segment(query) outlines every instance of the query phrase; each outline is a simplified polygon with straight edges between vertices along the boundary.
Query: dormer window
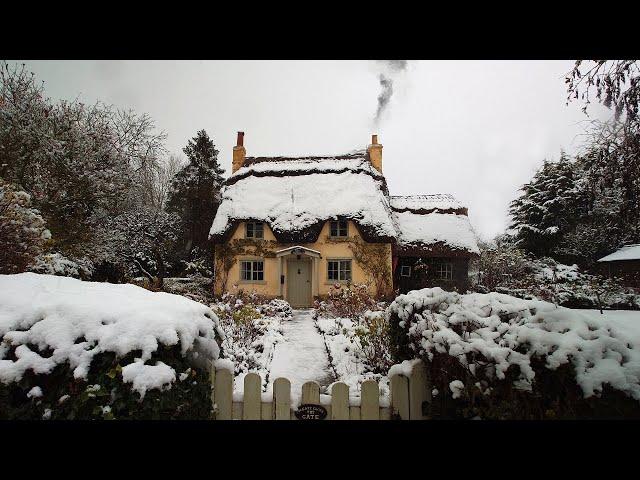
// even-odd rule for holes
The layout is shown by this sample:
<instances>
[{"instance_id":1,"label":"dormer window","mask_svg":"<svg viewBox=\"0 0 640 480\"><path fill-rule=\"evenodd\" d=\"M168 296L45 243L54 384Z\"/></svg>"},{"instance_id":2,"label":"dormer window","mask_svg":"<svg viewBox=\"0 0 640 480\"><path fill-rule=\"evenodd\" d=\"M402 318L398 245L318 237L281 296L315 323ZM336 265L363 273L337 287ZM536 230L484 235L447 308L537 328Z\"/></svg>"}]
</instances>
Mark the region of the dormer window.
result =
<instances>
[{"instance_id":1,"label":"dormer window","mask_svg":"<svg viewBox=\"0 0 640 480\"><path fill-rule=\"evenodd\" d=\"M348 222L345 220L330 221L330 237L348 237Z\"/></svg>"},{"instance_id":2,"label":"dormer window","mask_svg":"<svg viewBox=\"0 0 640 480\"><path fill-rule=\"evenodd\" d=\"M264 239L264 231L263 222L246 222L246 233L245 237L247 238Z\"/></svg>"}]
</instances>

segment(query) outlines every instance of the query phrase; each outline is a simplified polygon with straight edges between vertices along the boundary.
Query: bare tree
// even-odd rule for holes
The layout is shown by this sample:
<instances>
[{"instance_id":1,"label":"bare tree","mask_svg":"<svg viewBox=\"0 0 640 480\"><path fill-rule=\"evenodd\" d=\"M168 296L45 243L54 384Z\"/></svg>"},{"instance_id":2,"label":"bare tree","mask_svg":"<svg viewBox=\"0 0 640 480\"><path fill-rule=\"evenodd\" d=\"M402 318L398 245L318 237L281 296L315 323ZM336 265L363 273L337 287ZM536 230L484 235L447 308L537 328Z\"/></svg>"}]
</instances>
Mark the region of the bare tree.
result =
<instances>
[{"instance_id":1,"label":"bare tree","mask_svg":"<svg viewBox=\"0 0 640 480\"><path fill-rule=\"evenodd\" d=\"M624 113L629 121L637 119L640 102L640 66L637 60L594 60L586 62L582 60L577 60L572 70L566 74L565 80L568 95L567 104L573 100L578 99L584 102L583 111L586 115L592 92L595 90L597 100L608 108L614 107L616 121Z\"/></svg>"}]
</instances>

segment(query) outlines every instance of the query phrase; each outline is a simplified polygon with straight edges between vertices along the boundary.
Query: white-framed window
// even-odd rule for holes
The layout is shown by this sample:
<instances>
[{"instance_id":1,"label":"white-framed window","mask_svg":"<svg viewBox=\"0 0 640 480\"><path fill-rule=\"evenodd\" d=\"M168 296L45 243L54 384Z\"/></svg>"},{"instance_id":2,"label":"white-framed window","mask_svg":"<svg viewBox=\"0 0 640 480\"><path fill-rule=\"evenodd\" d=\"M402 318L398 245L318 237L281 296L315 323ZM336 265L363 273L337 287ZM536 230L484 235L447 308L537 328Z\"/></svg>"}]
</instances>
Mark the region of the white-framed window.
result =
<instances>
[{"instance_id":1,"label":"white-framed window","mask_svg":"<svg viewBox=\"0 0 640 480\"><path fill-rule=\"evenodd\" d=\"M435 273L437 278L444 280L451 280L453 277L453 269L451 263L444 262L436 263Z\"/></svg>"},{"instance_id":2,"label":"white-framed window","mask_svg":"<svg viewBox=\"0 0 640 480\"><path fill-rule=\"evenodd\" d=\"M260 239L264 238L264 226L263 222L246 222L246 231L245 238L253 238Z\"/></svg>"},{"instance_id":3,"label":"white-framed window","mask_svg":"<svg viewBox=\"0 0 640 480\"><path fill-rule=\"evenodd\" d=\"M348 222L345 220L336 220L330 222L330 237L348 237Z\"/></svg>"},{"instance_id":4,"label":"white-framed window","mask_svg":"<svg viewBox=\"0 0 640 480\"><path fill-rule=\"evenodd\" d=\"M327 276L328 280L333 281L350 281L352 277L352 260L337 260L327 260Z\"/></svg>"},{"instance_id":5,"label":"white-framed window","mask_svg":"<svg viewBox=\"0 0 640 480\"><path fill-rule=\"evenodd\" d=\"M402 265L400 271L400 276L403 277L411 277L411 266L407 265Z\"/></svg>"},{"instance_id":6,"label":"white-framed window","mask_svg":"<svg viewBox=\"0 0 640 480\"><path fill-rule=\"evenodd\" d=\"M241 260L241 281L264 281L264 262L261 260Z\"/></svg>"}]
</instances>

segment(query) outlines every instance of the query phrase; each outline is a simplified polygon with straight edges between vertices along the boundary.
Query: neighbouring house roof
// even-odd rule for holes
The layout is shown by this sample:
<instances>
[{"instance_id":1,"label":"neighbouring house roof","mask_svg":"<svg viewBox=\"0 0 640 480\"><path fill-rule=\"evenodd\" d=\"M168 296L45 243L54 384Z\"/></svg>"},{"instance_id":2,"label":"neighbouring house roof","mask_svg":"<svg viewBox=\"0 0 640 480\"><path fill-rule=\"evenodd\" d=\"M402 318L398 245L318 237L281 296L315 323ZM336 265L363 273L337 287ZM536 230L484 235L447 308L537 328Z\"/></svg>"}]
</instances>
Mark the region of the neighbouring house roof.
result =
<instances>
[{"instance_id":1,"label":"neighbouring house roof","mask_svg":"<svg viewBox=\"0 0 640 480\"><path fill-rule=\"evenodd\" d=\"M292 157L247 157L243 166L227 179L221 193L222 200L210 230L210 237L216 242L224 241L233 231L238 222L252 220L267 223L280 243L310 243L316 241L324 223L331 219L345 218L355 222L363 238L370 242L395 242L401 251L415 250L419 253L472 255L479 253L476 237L467 216L467 208L449 194L398 196L390 196L384 176L372 166L365 150L358 150L344 155Z\"/></svg>"},{"instance_id":2,"label":"neighbouring house roof","mask_svg":"<svg viewBox=\"0 0 640 480\"><path fill-rule=\"evenodd\" d=\"M445 212L450 211L455 211L466 215L467 208L463 205L450 194L431 194L429 195L393 196L390 197L390 202L393 209L398 212L405 211L412 211L415 213L429 213L435 211Z\"/></svg>"},{"instance_id":3,"label":"neighbouring house roof","mask_svg":"<svg viewBox=\"0 0 640 480\"><path fill-rule=\"evenodd\" d=\"M403 252L426 250L434 253L448 251L452 251L462 254L479 254L476 235L469 221L466 207L449 194L436 194L434 195L417 195L413 196L391 197L391 203L398 233L397 241L398 249Z\"/></svg>"},{"instance_id":4,"label":"neighbouring house roof","mask_svg":"<svg viewBox=\"0 0 640 480\"><path fill-rule=\"evenodd\" d=\"M598 260L598 262L625 261L630 260L640 260L640 244L632 244L630 245L626 245L614 252Z\"/></svg>"},{"instance_id":5,"label":"neighbouring house roof","mask_svg":"<svg viewBox=\"0 0 640 480\"><path fill-rule=\"evenodd\" d=\"M392 220L385 178L369 163L366 151L356 151L345 155L333 156L287 158L283 157L248 157L242 167L226 181L222 193L222 200L210 230L210 235L214 240L223 238L230 233L238 221L257 220L267 223L278 240L285 243L308 243L316 240L325 221L340 218L352 219L357 225L363 237L369 241L394 241L397 234Z\"/></svg>"}]
</instances>

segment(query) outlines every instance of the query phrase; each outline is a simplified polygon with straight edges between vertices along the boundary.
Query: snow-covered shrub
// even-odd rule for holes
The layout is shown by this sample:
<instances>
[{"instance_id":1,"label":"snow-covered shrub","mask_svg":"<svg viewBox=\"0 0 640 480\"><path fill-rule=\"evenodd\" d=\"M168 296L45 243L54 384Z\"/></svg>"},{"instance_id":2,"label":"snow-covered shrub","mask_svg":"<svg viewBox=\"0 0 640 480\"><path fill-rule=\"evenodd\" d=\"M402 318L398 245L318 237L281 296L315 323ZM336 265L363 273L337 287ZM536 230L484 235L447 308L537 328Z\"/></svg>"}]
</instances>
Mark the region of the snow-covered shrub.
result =
<instances>
[{"instance_id":1,"label":"snow-covered shrub","mask_svg":"<svg viewBox=\"0 0 640 480\"><path fill-rule=\"evenodd\" d=\"M193 300L201 303L208 304L213 300L212 279L210 277L193 276L185 278L165 278L163 284L163 291L174 294L182 295ZM148 288L153 287L147 278L139 278L132 280L132 283Z\"/></svg>"},{"instance_id":2,"label":"snow-covered shrub","mask_svg":"<svg viewBox=\"0 0 640 480\"><path fill-rule=\"evenodd\" d=\"M64 256L63 254L57 252L55 253L48 253L39 255L29 267L29 271L36 273L72 277L74 278L89 279L93 271L93 265L91 261L85 258L81 259L72 259Z\"/></svg>"},{"instance_id":3,"label":"snow-covered shrub","mask_svg":"<svg viewBox=\"0 0 640 480\"><path fill-rule=\"evenodd\" d=\"M339 380L348 384L353 394L359 392L361 383L367 379L376 380L380 385L382 395L388 396L388 380L385 375L393 363L389 331L389 325L383 310L372 311L368 310L355 320L344 318L328 316L319 309L314 312L316 327L323 336L331 366Z\"/></svg>"},{"instance_id":4,"label":"snow-covered shrub","mask_svg":"<svg viewBox=\"0 0 640 480\"><path fill-rule=\"evenodd\" d=\"M282 340L281 327L281 322L291 318L292 314L291 306L286 301L279 299L268 299L261 295L242 292L236 294L228 293L224 294L221 300L212 305L212 309L217 315L220 321L220 326L225 335L225 339L222 344L223 356L233 362L235 375L255 371L260 372L265 379L276 343Z\"/></svg>"},{"instance_id":5,"label":"snow-covered shrub","mask_svg":"<svg viewBox=\"0 0 640 480\"><path fill-rule=\"evenodd\" d=\"M478 274L475 291L483 293L494 291L526 299L540 299L570 308L585 308L640 309L640 294L631 288L623 286L620 281L582 272L577 265L564 265L549 257L535 258L509 243L500 241L493 245L481 244L481 254L477 264Z\"/></svg>"},{"instance_id":6,"label":"snow-covered shrub","mask_svg":"<svg viewBox=\"0 0 640 480\"><path fill-rule=\"evenodd\" d=\"M323 315L356 320L368 310L381 310L383 303L379 303L370 294L366 284L352 284L344 285L337 283L332 286L324 299L314 301L314 307L319 314Z\"/></svg>"},{"instance_id":7,"label":"snow-covered shrub","mask_svg":"<svg viewBox=\"0 0 640 480\"><path fill-rule=\"evenodd\" d=\"M208 418L211 409L210 398L209 366L220 354L219 344L223 336L218 319L210 308L180 296L153 292L131 285L117 285L87 282L65 277L25 273L0 276L0 418L94 419L99 418ZM37 386L42 395L32 395Z\"/></svg>"},{"instance_id":8,"label":"snow-covered shrub","mask_svg":"<svg viewBox=\"0 0 640 480\"><path fill-rule=\"evenodd\" d=\"M41 253L46 243L51 237L49 230L45 228L45 222L39 211L31 207L31 196L16 186L6 182L0 177L0 273L17 273L25 271L26 267Z\"/></svg>"},{"instance_id":9,"label":"snow-covered shrub","mask_svg":"<svg viewBox=\"0 0 640 480\"><path fill-rule=\"evenodd\" d=\"M210 277L214 274L211 269L212 261L211 255L206 255L208 254L199 248L195 247L191 252L188 260L182 260L183 268L183 275L190 276L197 276Z\"/></svg>"},{"instance_id":10,"label":"snow-covered shrub","mask_svg":"<svg viewBox=\"0 0 640 480\"><path fill-rule=\"evenodd\" d=\"M462 295L434 288L414 291L399 296L387 309L396 360L422 358L427 364L432 386L440 392L431 405L432 415L459 415L471 417L478 415L483 418L535 418L640 415L640 344L579 313L547 302L521 299L498 293ZM452 403L450 395L458 399Z\"/></svg>"}]
</instances>

